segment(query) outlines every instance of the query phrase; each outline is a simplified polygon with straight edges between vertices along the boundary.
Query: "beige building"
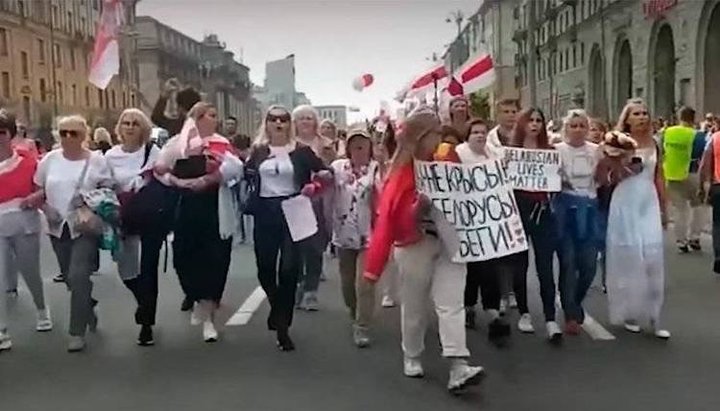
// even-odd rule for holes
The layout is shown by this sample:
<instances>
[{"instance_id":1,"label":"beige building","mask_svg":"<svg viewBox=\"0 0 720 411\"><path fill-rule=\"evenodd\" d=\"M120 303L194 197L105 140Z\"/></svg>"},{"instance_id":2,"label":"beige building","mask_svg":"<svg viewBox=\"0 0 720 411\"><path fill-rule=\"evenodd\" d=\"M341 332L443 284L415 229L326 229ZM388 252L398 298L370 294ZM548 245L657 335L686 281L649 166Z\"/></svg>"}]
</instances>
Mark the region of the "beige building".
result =
<instances>
[{"instance_id":1,"label":"beige building","mask_svg":"<svg viewBox=\"0 0 720 411\"><path fill-rule=\"evenodd\" d=\"M690 105L701 111L720 111L720 95L717 91L720 79L720 0L523 0L515 13L515 41L518 46L517 77L524 105L536 104L554 118L560 118L570 107L585 107L594 115L614 121L628 98L641 97L647 101L654 116L670 117L680 105ZM535 74L531 73L532 33L536 41ZM536 89L534 103L531 91L533 83ZM530 17L534 7L535 19Z\"/></svg>"},{"instance_id":2,"label":"beige building","mask_svg":"<svg viewBox=\"0 0 720 411\"><path fill-rule=\"evenodd\" d=\"M115 78L106 90L99 90L88 82L88 75L96 25L101 9L101 0L5 0L0 3L0 105L14 109L21 120L27 122L31 130L43 130L46 135L52 124L54 115L80 113L88 117L92 124L114 125L115 117L122 108L135 105L134 80L134 70L128 70L127 47L130 43L124 38L122 46L121 75ZM131 25L134 18L135 0L126 0L126 19Z\"/></svg>"},{"instance_id":3,"label":"beige building","mask_svg":"<svg viewBox=\"0 0 720 411\"><path fill-rule=\"evenodd\" d=\"M221 119L231 116L237 117L239 132L254 136L259 120L257 103L252 97L252 85L249 78L249 68L235 60L234 54L228 50L216 35L208 35L202 41L198 41L172 28L149 16L139 16L136 20L137 56L138 74L141 93L140 97L142 109L148 113L152 110L163 89L165 82L171 78L177 78L182 84L192 86L199 90L206 100L216 104Z\"/></svg>"}]
</instances>

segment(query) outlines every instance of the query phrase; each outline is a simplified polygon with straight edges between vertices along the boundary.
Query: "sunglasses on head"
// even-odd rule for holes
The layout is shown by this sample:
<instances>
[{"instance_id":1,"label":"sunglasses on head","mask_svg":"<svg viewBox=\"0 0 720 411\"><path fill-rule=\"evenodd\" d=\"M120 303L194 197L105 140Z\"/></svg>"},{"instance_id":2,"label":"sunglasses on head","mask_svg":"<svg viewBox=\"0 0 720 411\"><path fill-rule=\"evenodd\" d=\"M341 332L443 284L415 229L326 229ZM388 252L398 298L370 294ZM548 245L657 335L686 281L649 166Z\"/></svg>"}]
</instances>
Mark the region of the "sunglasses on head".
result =
<instances>
[{"instance_id":1,"label":"sunglasses on head","mask_svg":"<svg viewBox=\"0 0 720 411\"><path fill-rule=\"evenodd\" d=\"M279 121L283 123L287 123L290 122L291 118L289 114L285 114L279 115L268 114L266 118L267 122L274 122Z\"/></svg>"},{"instance_id":2,"label":"sunglasses on head","mask_svg":"<svg viewBox=\"0 0 720 411\"><path fill-rule=\"evenodd\" d=\"M61 130L60 129L59 134L61 137L70 137L74 138L78 137L79 133L77 130Z\"/></svg>"}]
</instances>

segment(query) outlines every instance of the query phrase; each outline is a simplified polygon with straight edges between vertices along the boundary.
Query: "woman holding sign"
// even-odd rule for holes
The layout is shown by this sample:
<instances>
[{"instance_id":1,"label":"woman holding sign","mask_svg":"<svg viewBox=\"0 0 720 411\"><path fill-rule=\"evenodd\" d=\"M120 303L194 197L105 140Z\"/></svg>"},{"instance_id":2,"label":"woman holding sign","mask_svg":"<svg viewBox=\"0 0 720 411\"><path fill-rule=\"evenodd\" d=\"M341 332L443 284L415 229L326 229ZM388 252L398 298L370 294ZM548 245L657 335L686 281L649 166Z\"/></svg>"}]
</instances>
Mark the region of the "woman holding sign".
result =
<instances>
[{"instance_id":1,"label":"woman holding sign","mask_svg":"<svg viewBox=\"0 0 720 411\"><path fill-rule=\"evenodd\" d=\"M478 288L482 295L482 305L490 322L488 326L488 338L494 342L500 342L502 338L510 336L511 327L500 314L502 284L506 273L515 257L513 255L482 261L467 263L467 280L464 297L464 302L466 313L466 327L474 330L476 315L475 307L478 302ZM461 162L468 164L478 163L497 158L502 155L502 148L487 145L488 127L487 123L481 119L474 119L469 122L469 133L466 142L457 146L456 151Z\"/></svg>"},{"instance_id":2,"label":"woman holding sign","mask_svg":"<svg viewBox=\"0 0 720 411\"><path fill-rule=\"evenodd\" d=\"M660 152L653 138L653 129L648 109L642 100L631 100L623 110L616 128L618 132L627 133L638 144L633 153L614 159L619 167L610 167L610 172L598 176L603 184L615 186L611 197L608 217L606 263L610 322L623 325L628 332L639 333L644 325L660 339L670 339L670 333L660 327L660 316L663 304L665 275L664 268L663 229L667 225L664 185L661 163Z\"/></svg>"},{"instance_id":3,"label":"woman holding sign","mask_svg":"<svg viewBox=\"0 0 720 411\"><path fill-rule=\"evenodd\" d=\"M316 155L311 147L298 142L294 139L290 113L283 106L270 106L246 165L246 177L250 182L250 197L245 210L254 217L254 242L259 281L268 298L271 308L267 322L268 330L276 331L278 348L282 351L291 351L296 348L289 335L289 328L292 322L298 276L300 272L301 257L300 242L293 241L282 207L283 201L302 195L311 196L321 188L320 183L312 183L311 178L312 173L325 170L322 160Z\"/></svg>"},{"instance_id":4,"label":"woman holding sign","mask_svg":"<svg viewBox=\"0 0 720 411\"><path fill-rule=\"evenodd\" d=\"M556 289L553 268L553 259L557 243L556 220L550 206L550 196L548 192L515 190L515 196L522 220L525 232L531 240L534 252L536 270L539 279L541 296L546 323L547 337L554 342L561 341L562 333L556 321L555 304ZM543 112L538 109L531 108L524 111L520 114L512 136L510 146L534 150L546 150L551 149L547 132L546 121ZM519 253L515 265L514 287L521 317L517 327L523 332L530 333L534 332L530 315L527 306L527 272L529 265L529 251Z\"/></svg>"},{"instance_id":5,"label":"woman holding sign","mask_svg":"<svg viewBox=\"0 0 720 411\"><path fill-rule=\"evenodd\" d=\"M431 217L432 205L427 197L416 192L414 160L431 160L442 138L440 123L433 110L428 107L420 107L408 117L398 138L398 146L386 184L381 196L377 219L372 235L366 258L365 278L373 282L379 279L389 258L393 244L395 248L394 256L401 276L401 296L402 345L404 353L404 374L411 378L419 378L425 375L420 358L424 349L424 340L428 319L427 305L432 301L438 318L443 355L451 361L448 389L455 393L467 386L479 383L484 368L469 366L467 360L470 354L467 348L464 324L463 294L465 285L465 270L462 264L454 263L439 235L438 222Z\"/></svg>"}]
</instances>

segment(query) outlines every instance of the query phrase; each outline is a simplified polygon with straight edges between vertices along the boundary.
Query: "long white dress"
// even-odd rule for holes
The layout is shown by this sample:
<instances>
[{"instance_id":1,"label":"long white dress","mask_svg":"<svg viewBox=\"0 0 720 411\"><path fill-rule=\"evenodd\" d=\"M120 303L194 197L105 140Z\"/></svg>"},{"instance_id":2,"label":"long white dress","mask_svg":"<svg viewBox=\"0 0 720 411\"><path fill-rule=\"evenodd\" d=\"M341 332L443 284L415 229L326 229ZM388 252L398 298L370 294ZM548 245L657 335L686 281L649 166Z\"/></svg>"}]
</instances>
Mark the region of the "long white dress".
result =
<instances>
[{"instance_id":1,"label":"long white dress","mask_svg":"<svg viewBox=\"0 0 720 411\"><path fill-rule=\"evenodd\" d=\"M640 174L630 177L618 184L612 195L608 219L606 267L610 321L614 324L620 324L629 321L645 326L658 325L664 298L664 288L665 276L664 269L663 234L659 202L654 183L657 155L656 148L637 149L636 155L643 159L644 169Z\"/></svg>"}]
</instances>

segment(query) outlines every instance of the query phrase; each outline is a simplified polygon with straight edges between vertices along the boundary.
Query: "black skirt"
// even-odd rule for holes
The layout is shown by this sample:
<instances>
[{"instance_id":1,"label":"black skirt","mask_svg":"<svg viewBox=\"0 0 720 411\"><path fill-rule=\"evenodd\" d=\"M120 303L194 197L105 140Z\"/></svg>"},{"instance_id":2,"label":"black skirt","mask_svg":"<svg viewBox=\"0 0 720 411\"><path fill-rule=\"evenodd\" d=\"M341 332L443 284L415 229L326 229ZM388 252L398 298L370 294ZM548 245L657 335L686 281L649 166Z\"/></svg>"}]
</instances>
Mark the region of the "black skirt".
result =
<instances>
[{"instance_id":1,"label":"black skirt","mask_svg":"<svg viewBox=\"0 0 720 411\"><path fill-rule=\"evenodd\" d=\"M173 263L183 288L190 299L194 301L209 300L220 302L224 291L231 258L232 239L222 240L219 234L218 209L218 190L215 189L200 193L184 192L181 197L174 231L173 252Z\"/></svg>"}]
</instances>

